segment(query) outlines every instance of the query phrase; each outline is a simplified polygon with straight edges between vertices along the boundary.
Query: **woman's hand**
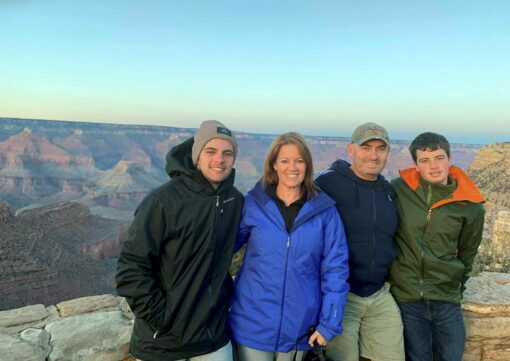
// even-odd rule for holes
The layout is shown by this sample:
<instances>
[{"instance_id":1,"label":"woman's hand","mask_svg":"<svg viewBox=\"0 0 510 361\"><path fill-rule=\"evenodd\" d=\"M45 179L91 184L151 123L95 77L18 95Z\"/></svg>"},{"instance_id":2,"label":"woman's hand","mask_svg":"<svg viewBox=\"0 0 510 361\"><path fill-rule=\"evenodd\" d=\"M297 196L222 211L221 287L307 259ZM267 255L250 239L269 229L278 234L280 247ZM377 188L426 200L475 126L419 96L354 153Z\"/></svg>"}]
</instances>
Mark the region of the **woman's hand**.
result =
<instances>
[{"instance_id":1,"label":"woman's hand","mask_svg":"<svg viewBox=\"0 0 510 361\"><path fill-rule=\"evenodd\" d=\"M326 346L328 343L328 341L324 338L322 336L318 331L315 331L310 337L308 341L309 345L313 348L315 341L318 345L322 346Z\"/></svg>"}]
</instances>

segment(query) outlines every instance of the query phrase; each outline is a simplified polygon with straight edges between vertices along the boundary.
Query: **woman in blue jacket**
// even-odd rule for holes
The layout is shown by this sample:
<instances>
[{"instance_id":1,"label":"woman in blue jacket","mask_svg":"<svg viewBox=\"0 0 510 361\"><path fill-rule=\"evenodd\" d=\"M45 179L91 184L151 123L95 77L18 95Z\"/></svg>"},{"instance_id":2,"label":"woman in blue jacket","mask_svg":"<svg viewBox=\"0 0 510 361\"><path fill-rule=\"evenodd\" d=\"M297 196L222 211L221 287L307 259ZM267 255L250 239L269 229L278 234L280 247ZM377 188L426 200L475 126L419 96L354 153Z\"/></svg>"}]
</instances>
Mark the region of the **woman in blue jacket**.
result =
<instances>
[{"instance_id":1,"label":"woman in blue jacket","mask_svg":"<svg viewBox=\"0 0 510 361\"><path fill-rule=\"evenodd\" d=\"M265 160L262 179L246 196L237 242L237 249L247 242L247 248L243 264L235 280L236 287L231 307L230 320L233 341L237 344L236 349L240 361L272 361L275 356L277 361L290 360L300 360L314 342L324 346L333 337L341 333L343 315L348 289L348 254L343 226L333 202L329 197L315 187L312 176L313 172L311 152L303 137L296 132L281 134L272 142ZM311 328L316 331L309 334Z\"/></svg>"}]
</instances>

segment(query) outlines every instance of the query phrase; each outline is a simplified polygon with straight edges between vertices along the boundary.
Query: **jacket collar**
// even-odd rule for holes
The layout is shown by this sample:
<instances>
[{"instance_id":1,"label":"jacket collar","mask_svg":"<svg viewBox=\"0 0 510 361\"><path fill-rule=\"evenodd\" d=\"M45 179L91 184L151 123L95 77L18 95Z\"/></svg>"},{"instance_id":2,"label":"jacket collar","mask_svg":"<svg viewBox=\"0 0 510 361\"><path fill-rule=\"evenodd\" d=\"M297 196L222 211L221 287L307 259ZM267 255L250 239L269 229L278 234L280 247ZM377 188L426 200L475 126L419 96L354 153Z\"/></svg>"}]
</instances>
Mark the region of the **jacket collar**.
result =
<instances>
[{"instance_id":1,"label":"jacket collar","mask_svg":"<svg viewBox=\"0 0 510 361\"><path fill-rule=\"evenodd\" d=\"M336 203L333 200L323 192L319 190L317 196L313 196L306 200L293 225L291 232L304 223L310 218ZM261 180L259 180L253 189L248 192L248 193L261 207L264 211L270 213L275 220L282 220L282 226L285 230L282 217L277 215L281 214L276 206L276 202L266 193Z\"/></svg>"},{"instance_id":2,"label":"jacket collar","mask_svg":"<svg viewBox=\"0 0 510 361\"><path fill-rule=\"evenodd\" d=\"M465 174L463 170L455 166L451 166L449 172L449 176L456 180L457 186L451 198L445 199L433 204L432 209L447 203L463 201L469 201L475 203L481 203L486 200L478 188L470 178ZM420 186L420 173L414 168L407 168L399 171L401 177L412 190L416 190Z\"/></svg>"}]
</instances>

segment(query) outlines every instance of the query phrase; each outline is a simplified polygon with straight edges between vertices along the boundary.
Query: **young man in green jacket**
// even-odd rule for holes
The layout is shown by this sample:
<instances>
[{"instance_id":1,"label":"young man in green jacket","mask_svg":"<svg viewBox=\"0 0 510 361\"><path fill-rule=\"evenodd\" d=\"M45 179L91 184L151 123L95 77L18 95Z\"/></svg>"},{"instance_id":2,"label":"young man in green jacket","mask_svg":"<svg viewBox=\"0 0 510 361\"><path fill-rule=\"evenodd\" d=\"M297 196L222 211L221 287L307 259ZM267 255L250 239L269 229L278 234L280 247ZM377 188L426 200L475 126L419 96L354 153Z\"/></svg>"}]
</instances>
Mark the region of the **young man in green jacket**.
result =
<instances>
[{"instance_id":1,"label":"young man in green jacket","mask_svg":"<svg viewBox=\"0 0 510 361\"><path fill-rule=\"evenodd\" d=\"M465 331L460 304L467 280L482 237L484 218L484 198L476 186L461 169L451 165L450 146L446 138L439 134L427 132L419 135L412 142L409 149L414 162L415 168L400 170L400 177L392 181L396 192L399 217L399 225L395 238L398 255L391 268L389 281L392 285L392 292L400 308L404 326L404 338L407 361L461 361L465 342Z\"/></svg>"}]
</instances>

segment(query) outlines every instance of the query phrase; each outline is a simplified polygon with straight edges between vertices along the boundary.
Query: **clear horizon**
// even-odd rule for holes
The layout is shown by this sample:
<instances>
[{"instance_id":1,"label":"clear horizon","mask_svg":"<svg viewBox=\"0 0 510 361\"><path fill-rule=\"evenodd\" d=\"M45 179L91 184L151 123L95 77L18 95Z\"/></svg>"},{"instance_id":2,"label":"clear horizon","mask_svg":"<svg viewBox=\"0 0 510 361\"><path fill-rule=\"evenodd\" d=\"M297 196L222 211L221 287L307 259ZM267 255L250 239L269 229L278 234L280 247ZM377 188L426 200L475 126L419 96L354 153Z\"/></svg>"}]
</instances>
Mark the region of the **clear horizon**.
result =
<instances>
[{"instance_id":1,"label":"clear horizon","mask_svg":"<svg viewBox=\"0 0 510 361\"><path fill-rule=\"evenodd\" d=\"M385 126L393 139L409 140L424 130L443 134L454 143L484 144L510 141L510 25L507 20L510 2L499 0L484 3L455 0L440 3L410 2L400 0L384 2L292 1L262 1L255 3L232 1L194 1L188 2L113 0L102 3L28 0L0 3L2 56L0 62L0 117L28 118L122 124L139 124L197 128L204 119L218 119L237 131L277 134L292 130L309 135L348 136L358 124L373 121Z\"/></svg>"},{"instance_id":2,"label":"clear horizon","mask_svg":"<svg viewBox=\"0 0 510 361\"><path fill-rule=\"evenodd\" d=\"M0 121L3 119L19 119L24 120L49 121L79 123L101 124L108 125L135 126L144 126L167 127L176 128L197 129L201 122L197 123L199 125L195 126L165 124L133 123L98 122L96 121L83 121L63 119L53 119L31 118L7 117L0 116ZM470 141L469 139L465 139L450 137L449 142L453 144L485 145L497 143L501 143L510 142L510 141L504 141L488 142L484 143L479 141L479 139L474 139L474 141ZM344 138L350 138L352 133L334 134L332 133L328 134L299 132L305 136L333 137ZM231 129L235 132L242 133L248 133L268 135L272 135L276 136L282 132L277 132L270 130L266 131L256 130L245 130L233 128ZM410 137L400 137L390 136L390 141L399 141L410 142L418 133ZM293 131L295 130L284 130L283 132Z\"/></svg>"}]
</instances>

